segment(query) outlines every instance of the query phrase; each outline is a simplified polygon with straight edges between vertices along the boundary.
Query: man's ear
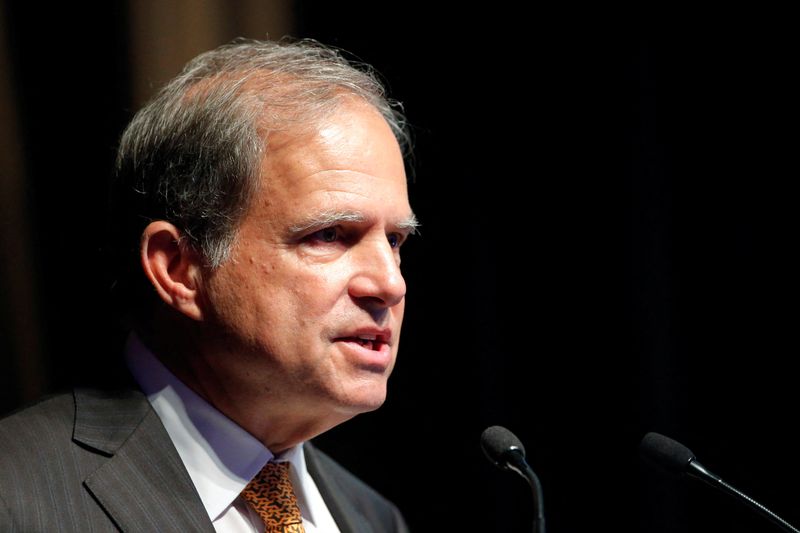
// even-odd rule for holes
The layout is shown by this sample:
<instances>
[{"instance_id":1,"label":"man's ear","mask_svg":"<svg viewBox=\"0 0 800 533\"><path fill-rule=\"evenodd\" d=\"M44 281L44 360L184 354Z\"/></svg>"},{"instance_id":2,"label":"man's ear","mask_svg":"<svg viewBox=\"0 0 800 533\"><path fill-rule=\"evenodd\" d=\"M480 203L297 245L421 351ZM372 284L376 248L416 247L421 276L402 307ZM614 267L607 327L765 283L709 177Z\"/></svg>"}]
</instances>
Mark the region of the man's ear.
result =
<instances>
[{"instance_id":1,"label":"man's ear","mask_svg":"<svg viewBox=\"0 0 800 533\"><path fill-rule=\"evenodd\" d=\"M202 257L181 239L181 232L171 223L160 220L151 222L143 231L140 246L141 263L145 274L152 284L163 301L181 313L195 320L203 320L203 312L201 304Z\"/></svg>"}]
</instances>

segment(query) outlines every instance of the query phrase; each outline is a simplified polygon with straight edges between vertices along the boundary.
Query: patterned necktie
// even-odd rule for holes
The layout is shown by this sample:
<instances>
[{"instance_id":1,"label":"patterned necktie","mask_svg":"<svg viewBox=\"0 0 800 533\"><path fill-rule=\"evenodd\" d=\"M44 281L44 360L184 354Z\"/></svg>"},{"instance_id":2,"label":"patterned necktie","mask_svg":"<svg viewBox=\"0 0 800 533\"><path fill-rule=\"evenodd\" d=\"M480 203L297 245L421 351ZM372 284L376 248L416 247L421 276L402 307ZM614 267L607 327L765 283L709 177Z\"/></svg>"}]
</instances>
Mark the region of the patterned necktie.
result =
<instances>
[{"instance_id":1,"label":"patterned necktie","mask_svg":"<svg viewBox=\"0 0 800 533\"><path fill-rule=\"evenodd\" d=\"M304 533L301 515L289 476L289 462L268 462L259 473L245 488L241 494L259 515L265 524L265 533Z\"/></svg>"}]
</instances>

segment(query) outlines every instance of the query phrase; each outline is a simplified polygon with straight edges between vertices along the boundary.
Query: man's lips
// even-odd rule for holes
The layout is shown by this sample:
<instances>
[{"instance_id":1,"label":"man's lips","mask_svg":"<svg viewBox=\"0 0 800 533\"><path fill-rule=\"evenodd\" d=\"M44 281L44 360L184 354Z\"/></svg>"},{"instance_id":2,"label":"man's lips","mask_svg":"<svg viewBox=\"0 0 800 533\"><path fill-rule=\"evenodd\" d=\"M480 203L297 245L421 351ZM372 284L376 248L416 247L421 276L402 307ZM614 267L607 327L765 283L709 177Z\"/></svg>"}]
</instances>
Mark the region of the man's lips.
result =
<instances>
[{"instance_id":1,"label":"man's lips","mask_svg":"<svg viewBox=\"0 0 800 533\"><path fill-rule=\"evenodd\" d=\"M387 330L380 333L373 331L355 333L351 335L344 335L333 339L335 343L341 345L349 360L357 366L375 371L383 372L391 366L393 357L391 346L391 332Z\"/></svg>"},{"instance_id":2,"label":"man's lips","mask_svg":"<svg viewBox=\"0 0 800 533\"><path fill-rule=\"evenodd\" d=\"M350 342L355 343L367 349L374 350L381 350L384 345L391 345L391 330L382 330L380 331L370 331L356 332L352 334L335 338L334 341L339 342Z\"/></svg>"},{"instance_id":3,"label":"man's lips","mask_svg":"<svg viewBox=\"0 0 800 533\"><path fill-rule=\"evenodd\" d=\"M363 347L372 350L376 349L376 347L379 343L379 341L360 338L348 338L338 339L341 341L358 343Z\"/></svg>"}]
</instances>

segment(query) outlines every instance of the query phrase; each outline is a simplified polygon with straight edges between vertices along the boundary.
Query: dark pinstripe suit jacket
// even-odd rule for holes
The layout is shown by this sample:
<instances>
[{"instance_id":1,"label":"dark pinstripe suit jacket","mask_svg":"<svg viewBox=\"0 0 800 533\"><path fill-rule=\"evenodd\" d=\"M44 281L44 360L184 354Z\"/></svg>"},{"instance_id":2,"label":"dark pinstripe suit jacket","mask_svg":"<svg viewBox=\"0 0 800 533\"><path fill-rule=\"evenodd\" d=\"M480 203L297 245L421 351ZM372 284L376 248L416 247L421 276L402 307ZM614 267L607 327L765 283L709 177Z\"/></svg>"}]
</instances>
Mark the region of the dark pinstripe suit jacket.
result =
<instances>
[{"instance_id":1,"label":"dark pinstripe suit jacket","mask_svg":"<svg viewBox=\"0 0 800 533\"><path fill-rule=\"evenodd\" d=\"M36 532L73 531L214 532L189 476L159 419L141 392L133 390L118 393L78 390L73 394L55 396L0 421L0 532ZM406 532L407 528L400 514L393 505L321 452L307 444L305 448L308 468L342 533Z\"/></svg>"}]
</instances>

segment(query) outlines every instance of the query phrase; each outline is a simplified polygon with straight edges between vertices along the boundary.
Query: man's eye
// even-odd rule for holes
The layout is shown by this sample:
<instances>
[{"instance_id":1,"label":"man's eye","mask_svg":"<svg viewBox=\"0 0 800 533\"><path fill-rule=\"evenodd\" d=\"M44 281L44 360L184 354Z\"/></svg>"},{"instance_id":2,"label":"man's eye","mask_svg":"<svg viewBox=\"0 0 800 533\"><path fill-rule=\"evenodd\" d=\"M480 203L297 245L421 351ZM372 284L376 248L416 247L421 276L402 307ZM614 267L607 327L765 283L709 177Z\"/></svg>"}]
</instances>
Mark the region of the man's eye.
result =
<instances>
[{"instance_id":1,"label":"man's eye","mask_svg":"<svg viewBox=\"0 0 800 533\"><path fill-rule=\"evenodd\" d=\"M397 248L401 244L402 240L400 235L395 233L393 233L386 236L392 248Z\"/></svg>"},{"instance_id":2,"label":"man's eye","mask_svg":"<svg viewBox=\"0 0 800 533\"><path fill-rule=\"evenodd\" d=\"M331 227L319 230L310 235L311 238L319 241L328 243L335 242L339 237L339 233L336 227Z\"/></svg>"}]
</instances>

